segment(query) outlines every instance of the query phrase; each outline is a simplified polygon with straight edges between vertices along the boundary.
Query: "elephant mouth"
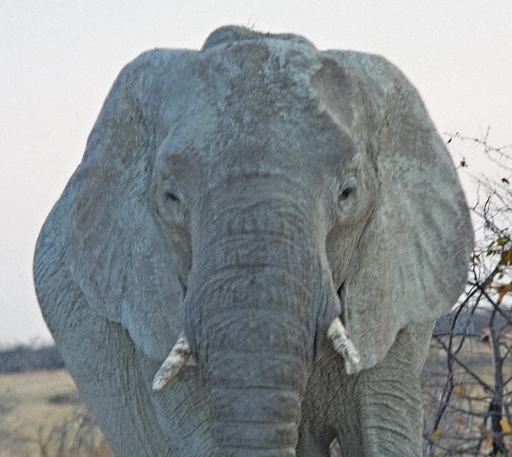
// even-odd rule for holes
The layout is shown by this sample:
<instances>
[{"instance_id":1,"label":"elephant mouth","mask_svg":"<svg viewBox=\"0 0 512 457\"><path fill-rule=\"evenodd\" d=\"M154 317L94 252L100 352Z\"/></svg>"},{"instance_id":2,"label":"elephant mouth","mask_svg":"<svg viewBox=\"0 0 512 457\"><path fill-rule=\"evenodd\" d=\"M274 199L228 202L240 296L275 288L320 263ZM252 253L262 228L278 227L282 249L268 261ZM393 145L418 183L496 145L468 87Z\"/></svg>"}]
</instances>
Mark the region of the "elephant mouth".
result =
<instances>
[{"instance_id":1,"label":"elephant mouth","mask_svg":"<svg viewBox=\"0 0 512 457\"><path fill-rule=\"evenodd\" d=\"M185 364L191 359L192 353L188 340L184 333L182 332L169 354L155 375L153 380L152 387L153 391L160 391L171 382ZM327 337L332 343L334 350L352 365L357 366L361 360L358 352L339 317L334 318L327 331Z\"/></svg>"}]
</instances>

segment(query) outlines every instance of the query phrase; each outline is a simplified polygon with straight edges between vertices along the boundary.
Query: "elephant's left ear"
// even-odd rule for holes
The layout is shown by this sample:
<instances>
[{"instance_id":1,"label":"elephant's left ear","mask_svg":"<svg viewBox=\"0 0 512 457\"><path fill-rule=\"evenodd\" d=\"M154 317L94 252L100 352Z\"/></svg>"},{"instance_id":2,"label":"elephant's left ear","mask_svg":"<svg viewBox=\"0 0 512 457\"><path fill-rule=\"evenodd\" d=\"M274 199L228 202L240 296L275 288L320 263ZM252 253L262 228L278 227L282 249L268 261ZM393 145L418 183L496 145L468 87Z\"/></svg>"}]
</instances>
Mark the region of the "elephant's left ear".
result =
<instances>
[{"instance_id":1,"label":"elephant's left ear","mask_svg":"<svg viewBox=\"0 0 512 457\"><path fill-rule=\"evenodd\" d=\"M367 122L368 144L376 173L378 192L375 211L358 244L354 266L344 284L345 319L348 331L361 355L360 369L370 368L383 358L401 329L412 323L432 321L449 311L463 291L467 278L469 255L473 245L473 233L467 203L450 157L417 92L398 69L381 57L350 52L328 51L328 55L355 75L364 89L368 101L367 114L362 122Z\"/></svg>"},{"instance_id":2,"label":"elephant's left ear","mask_svg":"<svg viewBox=\"0 0 512 457\"><path fill-rule=\"evenodd\" d=\"M163 81L172 80L177 65L190 51L157 51L144 54L125 67L112 87L89 138L83 159L65 190L68 205L64 230L66 249L66 262L74 279L79 285L92 311L120 324L128 330L137 347L151 357L161 360L165 358L182 330L181 317L181 306L184 290L179 278L174 254L167 244L153 215L151 177L160 127L157 123Z\"/></svg>"}]
</instances>

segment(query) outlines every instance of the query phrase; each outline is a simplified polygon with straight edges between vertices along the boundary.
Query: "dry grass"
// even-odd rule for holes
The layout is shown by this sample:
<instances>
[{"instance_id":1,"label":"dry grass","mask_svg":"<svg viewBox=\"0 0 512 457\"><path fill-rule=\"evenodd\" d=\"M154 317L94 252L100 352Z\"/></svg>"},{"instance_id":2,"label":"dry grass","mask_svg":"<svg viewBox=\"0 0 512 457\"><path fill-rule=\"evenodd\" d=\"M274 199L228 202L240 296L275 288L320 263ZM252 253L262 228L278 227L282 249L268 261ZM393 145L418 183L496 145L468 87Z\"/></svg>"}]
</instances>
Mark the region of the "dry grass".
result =
<instances>
[{"instance_id":1,"label":"dry grass","mask_svg":"<svg viewBox=\"0 0 512 457\"><path fill-rule=\"evenodd\" d=\"M0 375L0 457L114 457L96 425L91 420L79 397L75 384L66 370L53 370Z\"/></svg>"},{"instance_id":2,"label":"dry grass","mask_svg":"<svg viewBox=\"0 0 512 457\"><path fill-rule=\"evenodd\" d=\"M62 370L28 372L0 375L0 457L114 457L104 438L91 419L79 397L75 384L67 371ZM457 368L456 382L459 387L450 400L450 408L443 417L440 427L443 431L438 443L448 446L465 444L471 448L471 442L480 437L485 440L485 432L482 428L482 417L477 413L484 413L488 407L489 392L461 370ZM427 421L432 418L439 406L438 402L447 373L446 366L446 355L433 344L425 369L424 384L424 402ZM462 361L468 364L485 383L492 384L492 368L490 361L489 345L475 340L470 340L459 355ZM456 454L438 452L434 455L475 455L471 453ZM506 368L506 376L512 376L512 366ZM478 414L474 415L464 414L464 410L470 410ZM512 436L506 436L506 443L510 439L512 445ZM483 451L490 451L484 442Z\"/></svg>"}]
</instances>

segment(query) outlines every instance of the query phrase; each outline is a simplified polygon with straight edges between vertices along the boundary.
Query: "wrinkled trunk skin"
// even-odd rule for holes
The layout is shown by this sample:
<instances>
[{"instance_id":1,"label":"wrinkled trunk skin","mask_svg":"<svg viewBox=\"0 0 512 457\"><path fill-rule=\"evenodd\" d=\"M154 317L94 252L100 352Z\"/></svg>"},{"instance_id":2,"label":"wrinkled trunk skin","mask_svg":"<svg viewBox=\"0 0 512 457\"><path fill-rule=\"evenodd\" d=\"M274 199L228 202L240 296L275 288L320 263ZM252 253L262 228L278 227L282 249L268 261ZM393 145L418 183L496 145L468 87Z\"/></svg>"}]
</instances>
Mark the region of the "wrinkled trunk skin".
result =
<instances>
[{"instance_id":1,"label":"wrinkled trunk skin","mask_svg":"<svg viewBox=\"0 0 512 457\"><path fill-rule=\"evenodd\" d=\"M304 218L283 210L284 202L266 200L243 207L238 204L202 217L213 222L197 233L198 257L193 263L202 267L192 271L191 285L200 285L188 291L185 321L187 334L198 358L208 390L213 416L213 434L216 457L295 457L300 417L300 405L306 382L307 372L313 353L316 319L310 315L314 296L314 284L318 282L318 265L312 250L308 250L306 238L311 229Z\"/></svg>"},{"instance_id":2,"label":"wrinkled trunk skin","mask_svg":"<svg viewBox=\"0 0 512 457\"><path fill-rule=\"evenodd\" d=\"M205 372L214 418L213 432L218 456L294 456L298 438L297 429L300 418L300 403L305 379L306 365L299 351L301 335L292 335L288 328L297 328L283 312L273 316L268 311L256 313L241 313L227 324L219 321L226 318L222 314L208 323L208 330L203 334L212 341ZM274 341L274 335L282 333L281 342ZM284 322L277 322L281 317Z\"/></svg>"}]
</instances>

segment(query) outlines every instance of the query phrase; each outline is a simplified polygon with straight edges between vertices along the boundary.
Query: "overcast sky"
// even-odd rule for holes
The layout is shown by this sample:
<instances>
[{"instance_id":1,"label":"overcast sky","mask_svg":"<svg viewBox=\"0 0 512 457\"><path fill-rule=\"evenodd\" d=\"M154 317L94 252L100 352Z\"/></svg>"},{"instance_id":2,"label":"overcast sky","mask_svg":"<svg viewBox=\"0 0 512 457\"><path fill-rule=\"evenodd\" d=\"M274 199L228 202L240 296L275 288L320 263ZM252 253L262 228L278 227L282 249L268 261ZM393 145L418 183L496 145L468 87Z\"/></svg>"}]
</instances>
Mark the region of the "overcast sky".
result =
<instances>
[{"instance_id":1,"label":"overcast sky","mask_svg":"<svg viewBox=\"0 0 512 457\"><path fill-rule=\"evenodd\" d=\"M197 1L192 0L0 0L0 346L24 342L42 343L51 339L40 314L33 289L31 267L34 244L41 225L82 156L86 140L111 84L123 66L143 51L157 47L198 49L211 30L224 24L247 25L264 32L294 32L305 36L320 49L349 49L381 54L397 65L418 88L440 132L458 132L479 138L491 126L490 142L498 147L512 142L512 0L426 0L422 1L350 0L303 1L297 0L242 1L238 0Z\"/></svg>"}]
</instances>

